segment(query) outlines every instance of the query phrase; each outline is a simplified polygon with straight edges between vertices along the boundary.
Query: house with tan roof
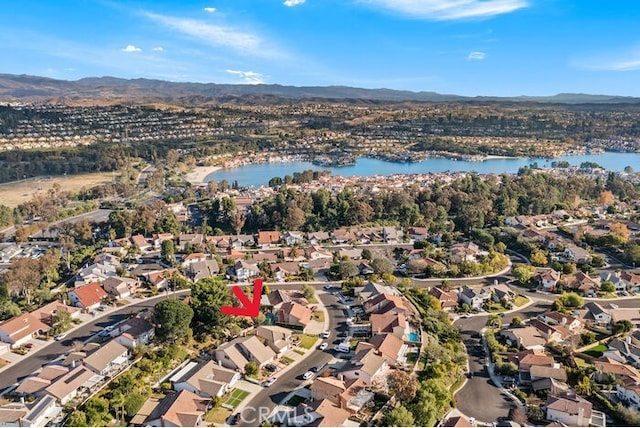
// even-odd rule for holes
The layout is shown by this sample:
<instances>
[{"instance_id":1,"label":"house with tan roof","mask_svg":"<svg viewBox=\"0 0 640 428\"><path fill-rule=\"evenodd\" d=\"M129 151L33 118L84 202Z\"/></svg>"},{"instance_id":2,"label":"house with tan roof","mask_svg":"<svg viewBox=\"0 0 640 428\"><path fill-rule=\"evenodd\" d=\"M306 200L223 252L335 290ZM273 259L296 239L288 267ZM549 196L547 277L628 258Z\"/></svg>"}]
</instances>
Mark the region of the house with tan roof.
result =
<instances>
[{"instance_id":1,"label":"house with tan roof","mask_svg":"<svg viewBox=\"0 0 640 428\"><path fill-rule=\"evenodd\" d=\"M237 281L245 282L254 277L259 276L260 270L256 264L247 261L243 259L240 259L235 262L233 269Z\"/></svg>"},{"instance_id":2,"label":"house with tan roof","mask_svg":"<svg viewBox=\"0 0 640 428\"><path fill-rule=\"evenodd\" d=\"M475 426L464 416L452 416L447 419L441 426L444 427L470 427Z\"/></svg>"},{"instance_id":3,"label":"house with tan roof","mask_svg":"<svg viewBox=\"0 0 640 428\"><path fill-rule=\"evenodd\" d=\"M583 322L579 318L556 311L546 312L542 314L537 317L546 323L552 325L558 325L564 327L570 331L575 332L579 332L583 326Z\"/></svg>"},{"instance_id":4,"label":"house with tan roof","mask_svg":"<svg viewBox=\"0 0 640 428\"><path fill-rule=\"evenodd\" d=\"M394 367L405 361L405 355L408 349L408 347L401 338L393 334L376 334L370 339L368 341L387 362L389 366Z\"/></svg>"},{"instance_id":5,"label":"house with tan roof","mask_svg":"<svg viewBox=\"0 0 640 428\"><path fill-rule=\"evenodd\" d=\"M57 417L63 411L62 407L58 405L55 398L50 395L44 395L36 400L29 406L29 410L26 415L22 418L21 423L23 427L40 427L45 426Z\"/></svg>"},{"instance_id":6,"label":"house with tan roof","mask_svg":"<svg viewBox=\"0 0 640 428\"><path fill-rule=\"evenodd\" d=\"M246 364L251 360L261 367L272 362L277 355L270 347L266 346L255 336L246 336L234 339L219 346L215 352L215 358L219 365L235 370L244 371Z\"/></svg>"},{"instance_id":7,"label":"house with tan roof","mask_svg":"<svg viewBox=\"0 0 640 428\"><path fill-rule=\"evenodd\" d=\"M113 276L106 279L102 284L105 291L107 293L111 296L116 299L124 299L129 297L136 292L140 285L140 281L136 279L130 278L125 278L117 276Z\"/></svg>"},{"instance_id":8,"label":"house with tan roof","mask_svg":"<svg viewBox=\"0 0 640 428\"><path fill-rule=\"evenodd\" d=\"M527 326L525 327L504 329L499 332L505 338L508 345L514 347L531 350L537 349L539 350L543 350L547 341L539 330L532 326Z\"/></svg>"},{"instance_id":9,"label":"house with tan roof","mask_svg":"<svg viewBox=\"0 0 640 428\"><path fill-rule=\"evenodd\" d=\"M188 245L196 247L201 246L204 242L204 234L180 234L178 237L178 245L181 250L185 250Z\"/></svg>"},{"instance_id":10,"label":"house with tan roof","mask_svg":"<svg viewBox=\"0 0 640 428\"><path fill-rule=\"evenodd\" d=\"M300 264L296 262L282 262L280 263L274 263L270 265L271 272L273 273L275 281L280 282L284 282L288 278L299 274L300 270Z\"/></svg>"},{"instance_id":11,"label":"house with tan roof","mask_svg":"<svg viewBox=\"0 0 640 428\"><path fill-rule=\"evenodd\" d=\"M0 323L0 340L9 344L13 349L20 346L37 336L45 333L49 330L49 326L40 321L40 319L32 314L28 313L24 313L22 314Z\"/></svg>"},{"instance_id":12,"label":"house with tan roof","mask_svg":"<svg viewBox=\"0 0 640 428\"><path fill-rule=\"evenodd\" d=\"M257 336L265 340L267 345L277 354L280 355L291 349L293 338L291 330L278 326L261 325L256 330L256 336Z\"/></svg>"},{"instance_id":13,"label":"house with tan roof","mask_svg":"<svg viewBox=\"0 0 640 428\"><path fill-rule=\"evenodd\" d=\"M557 421L565 424L569 426L583 426L587 427L591 425L592 408L592 404L576 395L560 397L554 396L549 396L545 404L546 414L546 419L550 421Z\"/></svg>"},{"instance_id":14,"label":"house with tan roof","mask_svg":"<svg viewBox=\"0 0 640 428\"><path fill-rule=\"evenodd\" d=\"M288 415L287 426L306 426L329 427L342 427L348 420L350 413L330 401L326 400L315 400L308 404L300 404Z\"/></svg>"},{"instance_id":15,"label":"house with tan roof","mask_svg":"<svg viewBox=\"0 0 640 428\"><path fill-rule=\"evenodd\" d=\"M167 427L194 427L203 426L203 421L204 415L210 406L212 400L201 397L187 390L183 390L179 392L167 394L163 399L158 402L156 406L143 423L144 426Z\"/></svg>"},{"instance_id":16,"label":"house with tan roof","mask_svg":"<svg viewBox=\"0 0 640 428\"><path fill-rule=\"evenodd\" d=\"M54 397L60 404L64 405L74 398L79 394L83 392L87 392L102 379L102 377L83 365L79 365L74 369L54 382L45 389L46 393Z\"/></svg>"},{"instance_id":17,"label":"house with tan roof","mask_svg":"<svg viewBox=\"0 0 640 428\"><path fill-rule=\"evenodd\" d=\"M374 383L379 383L386 386L386 376L391 368L383 357L377 354L374 349L364 349L356 353L350 362L341 369L339 375L344 379L361 379L368 387Z\"/></svg>"},{"instance_id":18,"label":"house with tan roof","mask_svg":"<svg viewBox=\"0 0 640 428\"><path fill-rule=\"evenodd\" d=\"M48 325L53 325L54 321L54 317L57 313L62 312L67 312L72 319L78 318L80 314L81 310L76 307L69 306L57 300L31 312L31 314L42 322Z\"/></svg>"},{"instance_id":19,"label":"house with tan roof","mask_svg":"<svg viewBox=\"0 0 640 428\"><path fill-rule=\"evenodd\" d=\"M593 279L583 272L580 271L573 275L569 275L563 278L564 283L568 289L573 290L585 296L594 296L599 288L599 284Z\"/></svg>"},{"instance_id":20,"label":"house with tan roof","mask_svg":"<svg viewBox=\"0 0 640 428\"><path fill-rule=\"evenodd\" d=\"M537 273L534 277L534 281L541 286L544 291L551 292L554 290L559 280L560 280L561 274L553 269L547 269Z\"/></svg>"},{"instance_id":21,"label":"house with tan roof","mask_svg":"<svg viewBox=\"0 0 640 428\"><path fill-rule=\"evenodd\" d=\"M110 375L122 369L129 362L129 350L115 340L111 340L105 345L101 347L84 359L85 366L102 376Z\"/></svg>"},{"instance_id":22,"label":"house with tan roof","mask_svg":"<svg viewBox=\"0 0 640 428\"><path fill-rule=\"evenodd\" d=\"M562 326L556 325L551 325L544 322L538 319L533 319L529 321L528 320L527 324L534 327L539 330L543 337L550 343L555 342L557 343L562 342L571 336L572 332Z\"/></svg>"},{"instance_id":23,"label":"house with tan roof","mask_svg":"<svg viewBox=\"0 0 640 428\"><path fill-rule=\"evenodd\" d=\"M16 427L21 426L22 418L27 414L28 410L25 404L21 403L8 403L0 406L0 426L5 427Z\"/></svg>"},{"instance_id":24,"label":"house with tan roof","mask_svg":"<svg viewBox=\"0 0 640 428\"><path fill-rule=\"evenodd\" d=\"M369 319L371 327L372 334L380 334L389 333L395 335L400 338L404 338L408 330L408 323L404 313L395 313L391 311L380 314L371 314Z\"/></svg>"},{"instance_id":25,"label":"house with tan roof","mask_svg":"<svg viewBox=\"0 0 640 428\"><path fill-rule=\"evenodd\" d=\"M71 303L76 306L88 311L93 310L99 307L107 296L107 294L99 283L91 283L77 287L68 293L68 297Z\"/></svg>"},{"instance_id":26,"label":"house with tan roof","mask_svg":"<svg viewBox=\"0 0 640 428\"><path fill-rule=\"evenodd\" d=\"M429 295L434 297L440 302L441 308L445 311L452 311L456 309L458 305L458 296L455 292L451 291L446 291L438 287L432 287L429 291Z\"/></svg>"},{"instance_id":27,"label":"house with tan roof","mask_svg":"<svg viewBox=\"0 0 640 428\"><path fill-rule=\"evenodd\" d=\"M368 313L375 313L379 314L388 312L392 312L397 314L401 313L407 315L410 311L408 305L401 296L386 293L382 293L372 297L363 303L364 310Z\"/></svg>"},{"instance_id":28,"label":"house with tan roof","mask_svg":"<svg viewBox=\"0 0 640 428\"><path fill-rule=\"evenodd\" d=\"M305 329L311 321L312 311L307 307L292 301L283 303L280 309L277 313L277 319L278 323L289 326L300 328L303 333Z\"/></svg>"},{"instance_id":29,"label":"house with tan roof","mask_svg":"<svg viewBox=\"0 0 640 428\"><path fill-rule=\"evenodd\" d=\"M140 249L143 252L151 251L153 248L152 244L151 244L143 235L139 234L131 237L131 241L133 245Z\"/></svg>"},{"instance_id":30,"label":"house with tan roof","mask_svg":"<svg viewBox=\"0 0 640 428\"><path fill-rule=\"evenodd\" d=\"M199 363L194 361L190 362L170 379L175 391L187 390L200 396L207 397L221 397L233 388L233 387L241 378L240 372L226 368L217 364L216 362L210 360Z\"/></svg>"}]
</instances>

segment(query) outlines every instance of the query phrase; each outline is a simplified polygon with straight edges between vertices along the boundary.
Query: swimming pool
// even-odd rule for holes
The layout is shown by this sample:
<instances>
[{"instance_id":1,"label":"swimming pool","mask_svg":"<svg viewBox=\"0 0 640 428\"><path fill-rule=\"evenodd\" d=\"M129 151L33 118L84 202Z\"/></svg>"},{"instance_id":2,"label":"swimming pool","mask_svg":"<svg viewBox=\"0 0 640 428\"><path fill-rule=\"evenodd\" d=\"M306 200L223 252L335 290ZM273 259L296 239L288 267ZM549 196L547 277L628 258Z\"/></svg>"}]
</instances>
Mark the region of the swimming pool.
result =
<instances>
[{"instance_id":1,"label":"swimming pool","mask_svg":"<svg viewBox=\"0 0 640 428\"><path fill-rule=\"evenodd\" d=\"M411 332L413 333L409 333L408 336L409 341L414 342L419 342L420 340L419 335L415 332Z\"/></svg>"}]
</instances>

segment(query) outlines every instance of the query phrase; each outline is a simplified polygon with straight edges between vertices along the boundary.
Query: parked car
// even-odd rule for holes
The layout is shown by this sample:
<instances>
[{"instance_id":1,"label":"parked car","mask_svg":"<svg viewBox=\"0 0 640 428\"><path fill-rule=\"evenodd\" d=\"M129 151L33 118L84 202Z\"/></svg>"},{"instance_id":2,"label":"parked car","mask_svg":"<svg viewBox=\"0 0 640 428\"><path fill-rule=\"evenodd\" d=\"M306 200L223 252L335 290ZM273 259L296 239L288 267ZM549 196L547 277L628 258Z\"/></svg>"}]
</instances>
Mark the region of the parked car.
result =
<instances>
[{"instance_id":1,"label":"parked car","mask_svg":"<svg viewBox=\"0 0 640 428\"><path fill-rule=\"evenodd\" d=\"M67 335L66 333L62 333L60 334L56 336L55 335L55 340L58 341L63 340Z\"/></svg>"},{"instance_id":2,"label":"parked car","mask_svg":"<svg viewBox=\"0 0 640 428\"><path fill-rule=\"evenodd\" d=\"M319 346L319 350L323 351L327 349L328 345L328 344L329 343L325 342L323 343Z\"/></svg>"},{"instance_id":3,"label":"parked car","mask_svg":"<svg viewBox=\"0 0 640 428\"><path fill-rule=\"evenodd\" d=\"M263 382L262 385L264 387L268 387L272 385L276 382L276 378L274 377L272 377Z\"/></svg>"},{"instance_id":4,"label":"parked car","mask_svg":"<svg viewBox=\"0 0 640 428\"><path fill-rule=\"evenodd\" d=\"M303 379L306 380L307 380L313 377L314 375L315 374L311 371L306 371L302 376Z\"/></svg>"},{"instance_id":5,"label":"parked car","mask_svg":"<svg viewBox=\"0 0 640 428\"><path fill-rule=\"evenodd\" d=\"M278 369L277 368L274 364L268 364L264 366L265 371L274 372Z\"/></svg>"},{"instance_id":6,"label":"parked car","mask_svg":"<svg viewBox=\"0 0 640 428\"><path fill-rule=\"evenodd\" d=\"M325 339L329 338L330 334L330 332L329 331L325 331L321 334L321 338L324 339Z\"/></svg>"},{"instance_id":7,"label":"parked car","mask_svg":"<svg viewBox=\"0 0 640 428\"><path fill-rule=\"evenodd\" d=\"M237 414L232 415L228 420L229 425L237 425L240 420L240 413L235 413Z\"/></svg>"}]
</instances>

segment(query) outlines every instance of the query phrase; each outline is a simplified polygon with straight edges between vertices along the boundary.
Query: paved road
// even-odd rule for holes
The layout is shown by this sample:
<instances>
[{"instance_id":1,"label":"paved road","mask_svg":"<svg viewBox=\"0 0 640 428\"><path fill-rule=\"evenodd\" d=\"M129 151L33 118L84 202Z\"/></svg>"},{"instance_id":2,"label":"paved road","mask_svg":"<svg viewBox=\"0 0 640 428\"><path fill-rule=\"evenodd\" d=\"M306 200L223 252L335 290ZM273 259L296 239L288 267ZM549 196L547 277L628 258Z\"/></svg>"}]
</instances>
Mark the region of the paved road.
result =
<instances>
[{"instance_id":1,"label":"paved road","mask_svg":"<svg viewBox=\"0 0 640 428\"><path fill-rule=\"evenodd\" d=\"M265 389L248 402L241 414L240 426L258 426L290 392L300 387L305 382L297 377L314 367L329 362L333 357L331 349L333 342L338 339L338 324L347 320L341 306L334 295L323 293L318 295L327 308L329 317L329 330L331 334L327 341L330 345L326 351L314 350L303 359L298 365L282 375L271 387ZM346 329L344 322L341 327Z\"/></svg>"},{"instance_id":2,"label":"paved road","mask_svg":"<svg viewBox=\"0 0 640 428\"><path fill-rule=\"evenodd\" d=\"M498 420L498 418L508 416L509 410L516 405L491 383L485 364L488 361L481 344L481 337L479 333L486 324L489 315L480 315L466 319L462 318L456 321L454 325L459 328L462 334L463 340L469 354L469 368L473 376L455 396L458 409L467 416L476 418L477 420L490 423ZM533 317L550 310L550 304L546 302L537 302L525 308L506 314L503 318L503 324L508 325L514 317L518 316L523 319Z\"/></svg>"},{"instance_id":3,"label":"paved road","mask_svg":"<svg viewBox=\"0 0 640 428\"><path fill-rule=\"evenodd\" d=\"M69 333L65 339L59 342L54 342L7 368L0 376L0 391L3 391L23 378L32 374L38 370L44 365L58 358L62 355L70 350L70 347L75 340L83 341L98 333L107 326L123 320L133 313L137 313L145 309L150 308L160 301L169 297L173 297L173 294L168 295L164 294L140 303L117 309L105 315L98 316L92 321ZM191 290L181 290L176 293L177 295L188 294Z\"/></svg>"}]
</instances>

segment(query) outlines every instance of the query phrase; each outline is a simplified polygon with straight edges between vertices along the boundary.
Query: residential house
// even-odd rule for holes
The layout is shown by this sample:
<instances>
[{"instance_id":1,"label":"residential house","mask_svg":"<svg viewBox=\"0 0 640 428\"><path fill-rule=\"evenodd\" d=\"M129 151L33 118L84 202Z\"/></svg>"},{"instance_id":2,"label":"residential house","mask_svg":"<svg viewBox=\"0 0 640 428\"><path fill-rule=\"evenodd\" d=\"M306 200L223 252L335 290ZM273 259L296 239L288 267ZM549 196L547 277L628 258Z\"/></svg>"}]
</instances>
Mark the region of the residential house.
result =
<instances>
[{"instance_id":1,"label":"residential house","mask_svg":"<svg viewBox=\"0 0 640 428\"><path fill-rule=\"evenodd\" d=\"M253 263L247 262L246 260L240 259L234 264L234 268L236 279L241 282L247 282L250 278L255 277L259 275L260 271L257 265Z\"/></svg>"},{"instance_id":2,"label":"residential house","mask_svg":"<svg viewBox=\"0 0 640 428\"><path fill-rule=\"evenodd\" d=\"M444 427L470 427L474 426L469 419L468 419L464 416L453 416L448 418L447 418L441 426Z\"/></svg>"},{"instance_id":3,"label":"residential house","mask_svg":"<svg viewBox=\"0 0 640 428\"><path fill-rule=\"evenodd\" d=\"M427 240L429 237L429 229L426 227L419 227L416 226L408 228L408 229L407 233L410 239L415 240Z\"/></svg>"},{"instance_id":4,"label":"residential house","mask_svg":"<svg viewBox=\"0 0 640 428\"><path fill-rule=\"evenodd\" d=\"M364 382L360 379L349 379L345 380L332 377L317 377L310 386L312 400L328 400L337 406L352 413L357 413L363 409L365 405L373 399L374 393L367 390Z\"/></svg>"},{"instance_id":5,"label":"residential house","mask_svg":"<svg viewBox=\"0 0 640 428\"><path fill-rule=\"evenodd\" d=\"M404 339L409 329L409 324L404 313L396 313L392 311L387 311L389 312L371 314L369 320L372 334L393 334L400 338Z\"/></svg>"},{"instance_id":6,"label":"residential house","mask_svg":"<svg viewBox=\"0 0 640 428\"><path fill-rule=\"evenodd\" d=\"M30 409L22 419L21 422L21 427L41 427L46 426L53 420L62 413L63 409L57 402L55 397L47 394L39 398L30 405Z\"/></svg>"},{"instance_id":7,"label":"residential house","mask_svg":"<svg viewBox=\"0 0 640 428\"><path fill-rule=\"evenodd\" d=\"M360 248L341 248L338 252L338 257L341 259L359 260L362 259L362 254L363 250Z\"/></svg>"},{"instance_id":8,"label":"residential house","mask_svg":"<svg viewBox=\"0 0 640 428\"><path fill-rule=\"evenodd\" d=\"M178 237L178 245L180 250L184 251L188 245L196 248L201 247L204 243L204 234L180 234Z\"/></svg>"},{"instance_id":9,"label":"residential house","mask_svg":"<svg viewBox=\"0 0 640 428\"><path fill-rule=\"evenodd\" d=\"M284 233L284 240L286 244L286 245L290 246L302 244L304 241L304 236L302 232L298 231L288 231Z\"/></svg>"},{"instance_id":10,"label":"residential house","mask_svg":"<svg viewBox=\"0 0 640 428\"><path fill-rule=\"evenodd\" d=\"M187 390L168 394L162 399L145 420L143 426L168 427L193 427L204 426L203 421L204 415L210 406L212 400L201 397Z\"/></svg>"},{"instance_id":11,"label":"residential house","mask_svg":"<svg viewBox=\"0 0 640 428\"><path fill-rule=\"evenodd\" d=\"M272 263L276 263L278 261L278 257L276 253L272 252L258 252L252 254L252 262L258 264L262 262Z\"/></svg>"},{"instance_id":12,"label":"residential house","mask_svg":"<svg viewBox=\"0 0 640 428\"><path fill-rule=\"evenodd\" d=\"M133 349L139 346L149 344L155 335L155 328L150 322L138 317L133 317L121 324L111 332L111 336L120 344L130 349Z\"/></svg>"},{"instance_id":13,"label":"residential house","mask_svg":"<svg viewBox=\"0 0 640 428\"><path fill-rule=\"evenodd\" d=\"M324 259L331 260L333 259L333 254L329 251L321 247L315 246L309 246L305 251L307 259L311 261L316 260Z\"/></svg>"},{"instance_id":14,"label":"residential house","mask_svg":"<svg viewBox=\"0 0 640 428\"><path fill-rule=\"evenodd\" d=\"M570 331L562 326L556 325L551 325L544 322L538 319L532 319L527 322L528 326L532 326L539 330L542 335L547 341L549 343L555 342L557 343L562 342L572 335Z\"/></svg>"},{"instance_id":15,"label":"residential house","mask_svg":"<svg viewBox=\"0 0 640 428\"><path fill-rule=\"evenodd\" d=\"M604 309L601 305L596 302L589 302L584 306L587 312L584 318L586 322L591 323L596 326L605 327L609 326L611 322L612 316L610 311Z\"/></svg>"},{"instance_id":16,"label":"residential house","mask_svg":"<svg viewBox=\"0 0 640 428\"><path fill-rule=\"evenodd\" d=\"M341 368L339 374L344 379L361 379L368 386L375 384L379 384L386 387L386 377L390 369L388 364L385 358L377 354L374 349L364 349L354 355L350 362Z\"/></svg>"},{"instance_id":17,"label":"residential house","mask_svg":"<svg viewBox=\"0 0 640 428\"><path fill-rule=\"evenodd\" d=\"M259 231L257 235L257 245L262 248L269 248L273 246L277 246L280 242L281 238L280 232L276 231Z\"/></svg>"},{"instance_id":18,"label":"residential house","mask_svg":"<svg viewBox=\"0 0 640 428\"><path fill-rule=\"evenodd\" d=\"M338 379L334 377L317 377L310 386L311 396L312 400L328 400L337 405L341 405L340 399L341 395L347 390L347 386L344 380Z\"/></svg>"},{"instance_id":19,"label":"residential house","mask_svg":"<svg viewBox=\"0 0 640 428\"><path fill-rule=\"evenodd\" d=\"M219 364L233 370L243 370L249 361L253 361L260 367L272 362L277 355L271 348L265 345L255 336L246 336L237 338L218 347L215 354L215 357Z\"/></svg>"},{"instance_id":20,"label":"residential house","mask_svg":"<svg viewBox=\"0 0 640 428\"><path fill-rule=\"evenodd\" d=\"M377 334L367 341L369 342L378 353L380 355L386 360L389 366L394 367L406 361L405 355L408 349L408 347L401 338L393 334ZM367 342L359 342L363 344ZM359 352L357 348L355 352Z\"/></svg>"},{"instance_id":21,"label":"residential house","mask_svg":"<svg viewBox=\"0 0 640 428\"><path fill-rule=\"evenodd\" d=\"M335 229L331 234L331 238L333 243L337 245L338 244L346 244L350 242L355 240L355 234L352 232L345 229Z\"/></svg>"},{"instance_id":22,"label":"residential house","mask_svg":"<svg viewBox=\"0 0 640 428\"><path fill-rule=\"evenodd\" d=\"M404 233L402 227L384 226L382 229L382 233L384 241L389 244L397 244L401 242L403 238Z\"/></svg>"},{"instance_id":23,"label":"residential house","mask_svg":"<svg viewBox=\"0 0 640 428\"><path fill-rule=\"evenodd\" d=\"M517 294L510 288L504 283L499 283L496 279L494 285L488 287L489 290L494 301L499 303L502 302L510 302L514 300Z\"/></svg>"},{"instance_id":24,"label":"residential house","mask_svg":"<svg viewBox=\"0 0 640 428\"><path fill-rule=\"evenodd\" d=\"M546 414L546 419L550 421L555 421L560 422L568 426L583 426L587 427L591 425L592 405L590 402L574 395L575 396L564 396L560 397L554 396L549 396L545 404Z\"/></svg>"},{"instance_id":25,"label":"residential house","mask_svg":"<svg viewBox=\"0 0 640 428\"><path fill-rule=\"evenodd\" d=\"M547 340L538 329L532 326L524 326L526 327L502 329L499 334L506 338L507 345L514 347L530 350L538 349L539 350L543 350Z\"/></svg>"},{"instance_id":26,"label":"residential house","mask_svg":"<svg viewBox=\"0 0 640 428\"><path fill-rule=\"evenodd\" d=\"M18 386L14 391L21 396L36 396L47 387L51 384L51 380L42 378L38 376L31 376L22 380Z\"/></svg>"},{"instance_id":27,"label":"residential house","mask_svg":"<svg viewBox=\"0 0 640 428\"><path fill-rule=\"evenodd\" d=\"M630 321L632 325L636 328L640 327L640 311L636 308L614 308L610 310L611 316L611 323L614 324L619 321L626 320Z\"/></svg>"},{"instance_id":28,"label":"residential house","mask_svg":"<svg viewBox=\"0 0 640 428\"><path fill-rule=\"evenodd\" d=\"M129 350L124 346L115 340L111 340L106 344L102 346L94 352L89 355L84 361L85 366L102 376L106 376L111 375L120 370L129 362Z\"/></svg>"},{"instance_id":29,"label":"residential house","mask_svg":"<svg viewBox=\"0 0 640 428\"><path fill-rule=\"evenodd\" d=\"M207 257L204 253L200 252L196 252L184 256L182 260L182 267L187 268L191 265L195 263L204 261L208 258Z\"/></svg>"},{"instance_id":30,"label":"residential house","mask_svg":"<svg viewBox=\"0 0 640 428\"><path fill-rule=\"evenodd\" d=\"M329 427L342 427L348 420L350 413L330 401L326 400L315 400L308 404L299 404L288 416L286 426L306 426Z\"/></svg>"},{"instance_id":31,"label":"residential house","mask_svg":"<svg viewBox=\"0 0 640 428\"><path fill-rule=\"evenodd\" d=\"M170 281L174 274L181 276L176 269L162 269L164 270L150 272L145 275L146 278L149 283L158 290L163 290L169 288Z\"/></svg>"},{"instance_id":32,"label":"residential house","mask_svg":"<svg viewBox=\"0 0 640 428\"><path fill-rule=\"evenodd\" d=\"M621 381L622 382L616 384L616 394L618 399L626 406L632 408L636 410L640 410L640 380L636 379L632 377L625 376Z\"/></svg>"},{"instance_id":33,"label":"residential house","mask_svg":"<svg viewBox=\"0 0 640 428\"><path fill-rule=\"evenodd\" d=\"M186 272L188 276L192 281L196 282L201 279L214 277L218 275L220 271L217 261L213 259L208 260L204 260L192 263L187 267Z\"/></svg>"},{"instance_id":34,"label":"residential house","mask_svg":"<svg viewBox=\"0 0 640 428\"><path fill-rule=\"evenodd\" d=\"M354 289L358 302L362 304L363 303L373 297L381 294L398 295L397 291L392 287L386 286L385 284L368 281L362 288L358 289Z\"/></svg>"},{"instance_id":35,"label":"residential house","mask_svg":"<svg viewBox=\"0 0 640 428\"><path fill-rule=\"evenodd\" d=\"M370 298L363 303L363 307L366 313L375 313L379 314L388 312L408 314L410 313L409 306L402 297L393 294L381 293Z\"/></svg>"},{"instance_id":36,"label":"residential house","mask_svg":"<svg viewBox=\"0 0 640 428\"><path fill-rule=\"evenodd\" d=\"M106 293L107 293L114 298L119 299L124 299L129 297L136 292L140 285L139 280L130 278L125 278L117 276L111 276L104 281L102 285Z\"/></svg>"},{"instance_id":37,"label":"residential house","mask_svg":"<svg viewBox=\"0 0 640 428\"><path fill-rule=\"evenodd\" d=\"M566 287L569 289L574 290L580 293L585 296L594 297L600 285L586 274L580 271L574 275L570 275L565 278Z\"/></svg>"},{"instance_id":38,"label":"residential house","mask_svg":"<svg viewBox=\"0 0 640 428\"><path fill-rule=\"evenodd\" d=\"M538 272L534 277L534 281L541 286L544 291L549 292L554 291L557 284L560 279L561 275L560 273L553 269L548 269Z\"/></svg>"},{"instance_id":39,"label":"residential house","mask_svg":"<svg viewBox=\"0 0 640 428\"><path fill-rule=\"evenodd\" d=\"M453 262L459 264L465 262L476 262L478 256L480 252L478 245L472 242L465 242L452 245L450 252Z\"/></svg>"},{"instance_id":40,"label":"residential house","mask_svg":"<svg viewBox=\"0 0 640 428\"><path fill-rule=\"evenodd\" d=\"M636 292L640 291L640 272L622 271L620 275L621 280L627 284L628 291L632 292Z\"/></svg>"},{"instance_id":41,"label":"residential house","mask_svg":"<svg viewBox=\"0 0 640 428\"><path fill-rule=\"evenodd\" d=\"M265 340L267 345L278 355L282 355L291 348L292 341L293 339L291 330L278 326L273 326L261 325L256 330L256 336L257 336Z\"/></svg>"},{"instance_id":42,"label":"residential house","mask_svg":"<svg viewBox=\"0 0 640 428\"><path fill-rule=\"evenodd\" d=\"M97 282L102 282L112 276L116 276L117 266L107 263L95 263L87 266L81 269L76 276L76 283L82 284L86 283Z\"/></svg>"},{"instance_id":43,"label":"residential house","mask_svg":"<svg viewBox=\"0 0 640 428\"><path fill-rule=\"evenodd\" d=\"M489 301L492 297L491 291L486 288L471 288L465 285L463 285L459 292L459 299L462 304L466 304L470 306L475 309L481 309L485 302Z\"/></svg>"},{"instance_id":44,"label":"residential house","mask_svg":"<svg viewBox=\"0 0 640 428\"><path fill-rule=\"evenodd\" d=\"M17 427L21 426L21 422L23 417L27 414L28 410L24 403L8 403L0 406L0 427Z\"/></svg>"},{"instance_id":45,"label":"residential house","mask_svg":"<svg viewBox=\"0 0 640 428\"><path fill-rule=\"evenodd\" d=\"M591 256L588 251L572 243L567 243L563 252L563 256L569 260L580 264L587 263L591 260Z\"/></svg>"},{"instance_id":46,"label":"residential house","mask_svg":"<svg viewBox=\"0 0 640 428\"><path fill-rule=\"evenodd\" d=\"M456 292L450 291L446 291L438 287L432 287L429 291L429 295L433 296L440 302L441 308L445 311L452 311L456 309L458 305L458 296Z\"/></svg>"},{"instance_id":47,"label":"residential house","mask_svg":"<svg viewBox=\"0 0 640 428\"><path fill-rule=\"evenodd\" d=\"M50 326L53 326L55 319L55 315L61 312L65 312L68 313L71 319L75 319L79 317L81 310L78 308L69 306L61 302L56 300L42 307L31 312L31 314L42 322Z\"/></svg>"},{"instance_id":48,"label":"residential house","mask_svg":"<svg viewBox=\"0 0 640 428\"><path fill-rule=\"evenodd\" d=\"M608 344L608 350L604 352L602 356L606 358L610 358L625 364L630 364L636 368L640 368L640 347L636 345L632 342L630 337L624 338L626 339L614 338Z\"/></svg>"},{"instance_id":49,"label":"residential house","mask_svg":"<svg viewBox=\"0 0 640 428\"><path fill-rule=\"evenodd\" d=\"M170 233L154 233L152 236L152 240L154 248L154 249L159 250L161 249L162 242L167 241L173 241L174 239L174 235Z\"/></svg>"},{"instance_id":50,"label":"residential house","mask_svg":"<svg viewBox=\"0 0 640 428\"><path fill-rule=\"evenodd\" d=\"M83 365L79 365L74 369L54 382L45 389L46 393L52 396L62 405L64 405L73 399L79 394L84 392L88 392L94 385L98 383L101 377L88 368Z\"/></svg>"},{"instance_id":51,"label":"residential house","mask_svg":"<svg viewBox=\"0 0 640 428\"><path fill-rule=\"evenodd\" d=\"M316 232L308 233L308 239L311 245L317 245L330 240L332 238L331 237L328 232L324 232L320 231L322 232Z\"/></svg>"},{"instance_id":52,"label":"residential house","mask_svg":"<svg viewBox=\"0 0 640 428\"><path fill-rule=\"evenodd\" d=\"M282 324L295 327L301 328L303 332L310 322L311 321L312 311L307 307L292 301L283 303L277 314L277 321Z\"/></svg>"},{"instance_id":53,"label":"residential house","mask_svg":"<svg viewBox=\"0 0 640 428\"><path fill-rule=\"evenodd\" d=\"M549 325L557 325L562 326L572 332L579 332L583 326L583 322L579 318L556 311L546 312L537 317Z\"/></svg>"},{"instance_id":54,"label":"residential house","mask_svg":"<svg viewBox=\"0 0 640 428\"><path fill-rule=\"evenodd\" d=\"M49 326L40 321L40 319L32 314L28 313L24 313L22 314L0 323L0 340L9 344L13 348L19 347L35 337L35 336L43 334L49 330Z\"/></svg>"},{"instance_id":55,"label":"residential house","mask_svg":"<svg viewBox=\"0 0 640 428\"><path fill-rule=\"evenodd\" d=\"M104 299L108 296L99 283L90 283L76 288L68 293L68 298L72 304L85 310L90 311L98 308L102 303Z\"/></svg>"},{"instance_id":56,"label":"residential house","mask_svg":"<svg viewBox=\"0 0 640 428\"><path fill-rule=\"evenodd\" d=\"M279 263L274 263L270 265L271 270L274 276L274 279L278 282L283 282L289 277L297 275L300 271L300 267L299 263L295 262L283 262Z\"/></svg>"},{"instance_id":57,"label":"residential house","mask_svg":"<svg viewBox=\"0 0 640 428\"><path fill-rule=\"evenodd\" d=\"M178 392L185 390L204 397L220 397L230 391L233 387L241 378L240 372L223 367L211 360L199 363L194 361L190 362L170 379L174 390Z\"/></svg>"},{"instance_id":58,"label":"residential house","mask_svg":"<svg viewBox=\"0 0 640 428\"><path fill-rule=\"evenodd\" d=\"M142 235L138 234L131 237L131 241L133 245L137 247L140 251L145 252L151 251L153 249L153 245Z\"/></svg>"}]
</instances>

